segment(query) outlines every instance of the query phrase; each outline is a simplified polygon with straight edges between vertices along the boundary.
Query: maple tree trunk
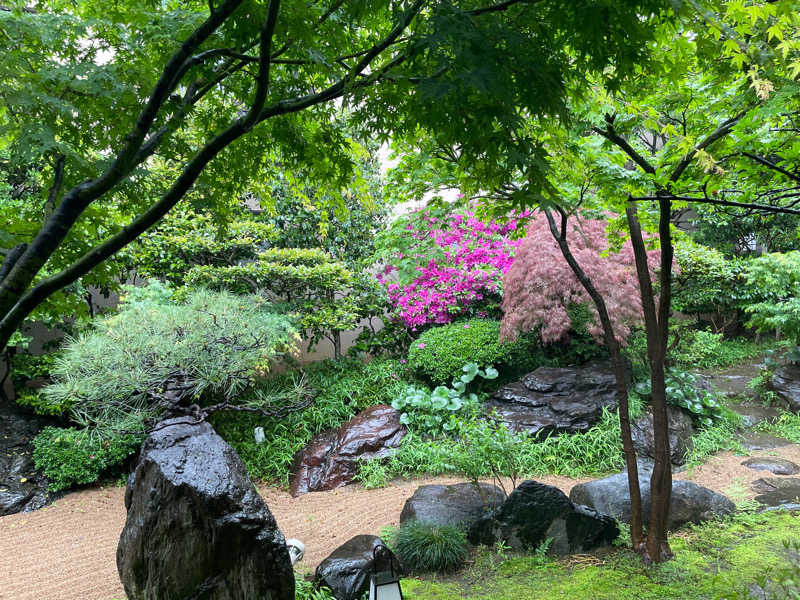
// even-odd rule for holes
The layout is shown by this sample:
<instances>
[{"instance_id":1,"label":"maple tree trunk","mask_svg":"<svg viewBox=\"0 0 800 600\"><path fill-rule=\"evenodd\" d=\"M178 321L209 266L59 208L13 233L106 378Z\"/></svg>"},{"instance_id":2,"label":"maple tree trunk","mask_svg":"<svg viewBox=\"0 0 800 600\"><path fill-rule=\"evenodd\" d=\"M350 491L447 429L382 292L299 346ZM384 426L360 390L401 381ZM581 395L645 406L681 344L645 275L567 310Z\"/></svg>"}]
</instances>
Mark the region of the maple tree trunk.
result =
<instances>
[{"instance_id":1,"label":"maple tree trunk","mask_svg":"<svg viewBox=\"0 0 800 600\"><path fill-rule=\"evenodd\" d=\"M660 298L657 304L650 277L645 245L638 217L638 210L632 202L627 205L626 212L636 264L647 338L647 353L652 387L651 406L653 417L653 426L655 462L650 482L651 502L646 544L647 558L653 562L661 562L673 556L667 540L668 517L670 509L672 481L669 439L668 433L669 425L666 404L665 370L671 298L671 274L673 253L670 228L670 200L661 198L659 227L660 243Z\"/></svg>"},{"instance_id":2,"label":"maple tree trunk","mask_svg":"<svg viewBox=\"0 0 800 600\"><path fill-rule=\"evenodd\" d=\"M556 208L561 217L561 228L559 229L549 209L544 210L552 234L569 266L594 303L604 332L604 338L610 353L615 375L616 398L618 403L621 434L631 501L630 522L632 545L635 552L642 554L646 552L643 531L643 513L636 452L633 445L631 432L627 385L625 369L619 343L616 339L604 299L575 259L570 249L566 236L567 230L566 226L567 216L563 209Z\"/></svg>"}]
</instances>

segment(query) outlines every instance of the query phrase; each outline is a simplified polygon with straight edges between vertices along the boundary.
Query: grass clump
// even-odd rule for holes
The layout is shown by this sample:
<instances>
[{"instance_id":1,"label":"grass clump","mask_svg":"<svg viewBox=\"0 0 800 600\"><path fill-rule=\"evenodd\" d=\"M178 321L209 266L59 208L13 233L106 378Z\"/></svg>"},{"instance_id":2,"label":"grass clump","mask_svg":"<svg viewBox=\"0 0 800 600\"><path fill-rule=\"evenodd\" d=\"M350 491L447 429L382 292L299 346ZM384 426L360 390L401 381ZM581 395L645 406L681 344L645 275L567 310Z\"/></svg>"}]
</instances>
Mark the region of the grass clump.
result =
<instances>
[{"instance_id":1,"label":"grass clump","mask_svg":"<svg viewBox=\"0 0 800 600\"><path fill-rule=\"evenodd\" d=\"M788 440L796 444L800 444L800 415L789 412L782 412L778 417L772 420L759 423L755 428L756 430L769 433Z\"/></svg>"},{"instance_id":2,"label":"grass clump","mask_svg":"<svg viewBox=\"0 0 800 600\"><path fill-rule=\"evenodd\" d=\"M738 431L742 425L742 417L736 413L727 409L721 409L722 416L709 425L702 428L692 439L692 445L686 455L686 467L691 468L699 466L710 456L720 451L732 451L740 455L747 455L747 450L742 444Z\"/></svg>"},{"instance_id":3,"label":"grass clump","mask_svg":"<svg viewBox=\"0 0 800 600\"><path fill-rule=\"evenodd\" d=\"M255 414L245 413L219 413L212 416L211 421L216 430L240 455L252 479L274 482L284 486L288 484L291 464L295 453L303 448L315 434L337 427L365 408L378 404L390 404L394 396L407 387L409 383L403 379L403 371L399 362L387 359L377 359L367 363L355 360L324 361L307 366L302 373L292 372L282 374L260 384L259 392L273 398L283 397L286 403L310 393L314 396L314 403L304 410L289 414L280 421L272 421ZM254 438L254 427L264 427L266 440L258 445Z\"/></svg>"},{"instance_id":4,"label":"grass clump","mask_svg":"<svg viewBox=\"0 0 800 600\"><path fill-rule=\"evenodd\" d=\"M415 571L447 572L455 570L462 566L468 555L466 536L462 528L451 525L437 525L416 521L412 521L401 525L395 533L393 550L404 566Z\"/></svg>"}]
</instances>

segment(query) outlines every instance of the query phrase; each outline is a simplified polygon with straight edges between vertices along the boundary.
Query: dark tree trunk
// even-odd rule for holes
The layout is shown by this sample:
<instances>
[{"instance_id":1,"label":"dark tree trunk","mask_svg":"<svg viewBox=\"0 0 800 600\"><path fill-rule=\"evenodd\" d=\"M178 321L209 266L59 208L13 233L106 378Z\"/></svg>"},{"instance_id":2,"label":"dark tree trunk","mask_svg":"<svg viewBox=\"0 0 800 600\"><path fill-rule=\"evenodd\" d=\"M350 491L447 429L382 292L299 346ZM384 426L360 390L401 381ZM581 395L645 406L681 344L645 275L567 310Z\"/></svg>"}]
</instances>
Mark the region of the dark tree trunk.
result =
<instances>
[{"instance_id":1,"label":"dark tree trunk","mask_svg":"<svg viewBox=\"0 0 800 600\"><path fill-rule=\"evenodd\" d=\"M589 278L577 262L572 253L567 240L567 216L563 209L556 207L561 219L560 230L550 210L544 209L552 234L571 269L591 298L597 310L604 333L605 341L610 353L615 374L616 394L619 410L621 432L631 503L631 512L630 521L632 544L634 551L641 554L645 552L643 529L643 514L636 452L632 443L627 384L624 365L619 343L616 339L604 299L594 286Z\"/></svg>"},{"instance_id":2,"label":"dark tree trunk","mask_svg":"<svg viewBox=\"0 0 800 600\"><path fill-rule=\"evenodd\" d=\"M647 351L652 387L651 405L653 416L655 462L650 482L651 502L647 540L647 555L652 562L661 562L673 557L667 539L667 529L670 506L672 481L668 429L668 417L666 407L665 366L668 335L668 325L671 297L672 248L669 217L670 202L664 199L660 206L660 298L657 306L650 276L647 255L636 206L632 203L627 204L626 212L636 264L647 338Z\"/></svg>"}]
</instances>

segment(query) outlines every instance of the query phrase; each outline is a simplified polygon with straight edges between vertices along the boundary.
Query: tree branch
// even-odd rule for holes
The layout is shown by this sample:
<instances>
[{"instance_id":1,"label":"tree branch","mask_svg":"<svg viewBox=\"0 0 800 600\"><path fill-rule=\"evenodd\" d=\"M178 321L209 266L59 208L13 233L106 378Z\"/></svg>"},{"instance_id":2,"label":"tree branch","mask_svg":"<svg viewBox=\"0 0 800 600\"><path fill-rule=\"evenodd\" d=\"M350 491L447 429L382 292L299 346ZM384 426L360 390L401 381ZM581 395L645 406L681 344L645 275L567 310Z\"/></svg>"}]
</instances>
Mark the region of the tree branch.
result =
<instances>
[{"instance_id":1,"label":"tree branch","mask_svg":"<svg viewBox=\"0 0 800 600\"><path fill-rule=\"evenodd\" d=\"M713 132L691 150L684 157L676 166L670 175L669 180L674 183L679 179L685 170L692 162L698 151L704 150L718 140L729 134L734 126L744 117L747 111L744 111L724 122Z\"/></svg>"},{"instance_id":2,"label":"tree branch","mask_svg":"<svg viewBox=\"0 0 800 600\"><path fill-rule=\"evenodd\" d=\"M746 152L741 152L743 156L747 157L768 168L779 172L794 181L800 182L800 176L789 171L772 162L765 158Z\"/></svg>"},{"instance_id":3,"label":"tree branch","mask_svg":"<svg viewBox=\"0 0 800 600\"><path fill-rule=\"evenodd\" d=\"M618 134L614 127L614 116L606 114L605 118L606 124L606 129L602 129L594 126L591 130L600 135L613 143L623 150L629 157L647 173L654 175L657 173L655 167L634 149L626 139Z\"/></svg>"},{"instance_id":4,"label":"tree branch","mask_svg":"<svg viewBox=\"0 0 800 600\"><path fill-rule=\"evenodd\" d=\"M59 154L54 169L54 179L48 194L44 209L45 219L52 213L55 208L58 194L62 185L65 161L65 157L63 154Z\"/></svg>"},{"instance_id":5,"label":"tree branch","mask_svg":"<svg viewBox=\"0 0 800 600\"><path fill-rule=\"evenodd\" d=\"M693 197L674 195L671 194L666 197L672 200L700 203L746 209L767 213L776 214L785 214L800 215L800 210L796 209L766 205L761 204L736 202L704 197ZM660 200L664 196L656 196L632 197L628 198L629 202L650 201Z\"/></svg>"},{"instance_id":6,"label":"tree branch","mask_svg":"<svg viewBox=\"0 0 800 600\"><path fill-rule=\"evenodd\" d=\"M168 61L149 99L137 118L134 126L127 136L121 150L108 168L96 179L83 182L68 191L4 280L0 284L0 315L7 317L31 284L41 269L63 241L78 218L91 203L111 189L130 173L139 150L161 107L177 84L174 80L174 76L199 45L212 35L240 4L243 0L227 0L204 21L186 40ZM4 342L4 335L0 334L0 342ZM4 326L0 324L0 331L4 331Z\"/></svg>"}]
</instances>

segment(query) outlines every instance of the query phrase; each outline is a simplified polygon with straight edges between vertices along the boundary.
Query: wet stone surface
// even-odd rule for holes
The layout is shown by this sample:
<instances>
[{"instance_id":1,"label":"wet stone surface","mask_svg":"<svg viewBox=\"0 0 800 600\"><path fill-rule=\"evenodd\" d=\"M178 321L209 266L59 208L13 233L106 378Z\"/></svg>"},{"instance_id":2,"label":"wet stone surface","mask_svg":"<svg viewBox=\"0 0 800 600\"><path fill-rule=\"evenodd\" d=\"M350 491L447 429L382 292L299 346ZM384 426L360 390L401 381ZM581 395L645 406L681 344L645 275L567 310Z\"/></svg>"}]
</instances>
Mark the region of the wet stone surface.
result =
<instances>
[{"instance_id":1,"label":"wet stone surface","mask_svg":"<svg viewBox=\"0 0 800 600\"><path fill-rule=\"evenodd\" d=\"M32 455L32 440L48 422L35 416L23 413L15 406L10 406L0 403L0 516L39 509L49 503L49 496L47 491L48 481L36 471Z\"/></svg>"},{"instance_id":2,"label":"wet stone surface","mask_svg":"<svg viewBox=\"0 0 800 600\"><path fill-rule=\"evenodd\" d=\"M745 432L742 436L742 442L745 448L751 451L766 450L771 450L787 446L792 443L787 440L767 433Z\"/></svg>"},{"instance_id":3,"label":"wet stone surface","mask_svg":"<svg viewBox=\"0 0 800 600\"><path fill-rule=\"evenodd\" d=\"M259 598L290 600L294 598L295 582L289 554L283 536L267 506L248 477L245 466L232 448L220 438L208 423L187 423L183 417L161 421L145 441L136 469L129 479L125 497L127 519L117 547L117 568L127 596L131 600L164 599L245 600Z\"/></svg>"},{"instance_id":4,"label":"wet stone surface","mask_svg":"<svg viewBox=\"0 0 800 600\"><path fill-rule=\"evenodd\" d=\"M765 477L754 481L751 485L756 492L765 493L781 489L800 489L800 478L786 477Z\"/></svg>"},{"instance_id":5,"label":"wet stone surface","mask_svg":"<svg viewBox=\"0 0 800 600\"><path fill-rule=\"evenodd\" d=\"M400 524L410 521L418 521L438 525L459 525L467 528L487 513L499 507L506 499L506 494L496 486L484 483L461 483L449 485L421 485L406 502L400 517Z\"/></svg>"},{"instance_id":6,"label":"wet stone surface","mask_svg":"<svg viewBox=\"0 0 800 600\"><path fill-rule=\"evenodd\" d=\"M611 361L596 361L583 366L570 368L542 367L526 375L519 381L506 385L495 392L485 404L486 414L496 413L512 432L543 436L552 433L583 433L600 420L604 408L611 410L616 407L615 376Z\"/></svg>"},{"instance_id":7,"label":"wet stone surface","mask_svg":"<svg viewBox=\"0 0 800 600\"><path fill-rule=\"evenodd\" d=\"M751 428L765 421L770 421L778 417L781 411L777 408L769 406L734 403L730 403L727 407L742 416L744 428Z\"/></svg>"},{"instance_id":8,"label":"wet stone surface","mask_svg":"<svg viewBox=\"0 0 800 600\"><path fill-rule=\"evenodd\" d=\"M788 460L778 458L762 457L756 457L745 460L740 464L754 470L765 470L777 475L792 475L800 473L800 466Z\"/></svg>"},{"instance_id":9,"label":"wet stone surface","mask_svg":"<svg viewBox=\"0 0 800 600\"><path fill-rule=\"evenodd\" d=\"M358 470L360 460L385 457L398 445L406 433L406 429L400 422L400 413L390 406L376 405L357 415L338 429L325 431L315 436L306 447L295 455L292 470L293 475L290 485L290 492L295 497L309 492L331 490L351 483Z\"/></svg>"},{"instance_id":10,"label":"wet stone surface","mask_svg":"<svg viewBox=\"0 0 800 600\"><path fill-rule=\"evenodd\" d=\"M315 579L317 583L330 589L337 600L359 600L369 588L370 576L373 570L374 559L373 554L376 547L384 544L381 539L372 535L358 535L343 544L320 563L315 572ZM391 558L396 573L401 572L401 566L392 553Z\"/></svg>"}]
</instances>

